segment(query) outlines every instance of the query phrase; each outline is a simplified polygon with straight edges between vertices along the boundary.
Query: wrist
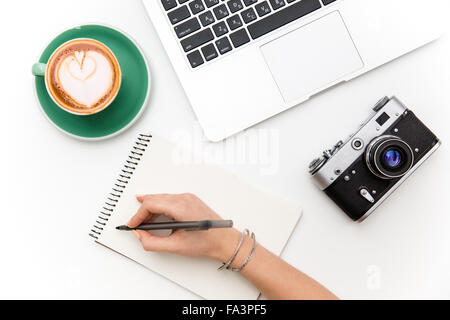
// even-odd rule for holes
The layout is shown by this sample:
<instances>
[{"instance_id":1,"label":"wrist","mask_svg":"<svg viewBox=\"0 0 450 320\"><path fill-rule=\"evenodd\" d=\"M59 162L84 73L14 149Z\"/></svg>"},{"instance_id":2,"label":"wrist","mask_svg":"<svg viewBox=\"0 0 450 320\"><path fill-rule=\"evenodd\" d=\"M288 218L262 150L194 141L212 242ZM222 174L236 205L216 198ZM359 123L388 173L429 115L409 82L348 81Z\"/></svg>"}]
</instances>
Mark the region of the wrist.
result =
<instances>
[{"instance_id":1,"label":"wrist","mask_svg":"<svg viewBox=\"0 0 450 320\"><path fill-rule=\"evenodd\" d=\"M241 267L244 263L252 250L253 242L253 241L250 235L245 235L241 246L232 262L231 263L229 267L235 269Z\"/></svg>"},{"instance_id":2,"label":"wrist","mask_svg":"<svg viewBox=\"0 0 450 320\"><path fill-rule=\"evenodd\" d=\"M233 228L234 229L228 229L219 235L220 234L216 234L218 240L217 244L214 249L209 256L211 258L223 263L227 263L236 251L236 255L230 265L231 268L237 268L241 266L245 261L252 249L253 243L252 238L248 235L244 235L242 243L238 251L237 250L242 237L242 232L239 231Z\"/></svg>"},{"instance_id":3,"label":"wrist","mask_svg":"<svg viewBox=\"0 0 450 320\"><path fill-rule=\"evenodd\" d=\"M213 247L209 255L209 257L216 260L220 262L227 262L231 257L235 251L237 247L241 237L242 233L234 228L229 228L231 229L222 230L221 234L217 234L216 243Z\"/></svg>"}]
</instances>

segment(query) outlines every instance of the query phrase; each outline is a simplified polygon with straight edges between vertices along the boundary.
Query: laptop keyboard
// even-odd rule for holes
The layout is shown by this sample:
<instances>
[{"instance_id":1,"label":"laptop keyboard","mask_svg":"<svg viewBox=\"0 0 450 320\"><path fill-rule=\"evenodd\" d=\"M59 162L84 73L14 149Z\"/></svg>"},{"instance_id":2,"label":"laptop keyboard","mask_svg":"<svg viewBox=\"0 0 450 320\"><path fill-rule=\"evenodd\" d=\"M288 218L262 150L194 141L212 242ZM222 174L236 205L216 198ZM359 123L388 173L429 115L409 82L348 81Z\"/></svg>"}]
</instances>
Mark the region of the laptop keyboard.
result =
<instances>
[{"instance_id":1,"label":"laptop keyboard","mask_svg":"<svg viewBox=\"0 0 450 320\"><path fill-rule=\"evenodd\" d=\"M337 0L160 0L170 22L171 23L192 68L195 68L222 55L228 54L235 49L263 36L285 25L336 1Z\"/></svg>"}]
</instances>

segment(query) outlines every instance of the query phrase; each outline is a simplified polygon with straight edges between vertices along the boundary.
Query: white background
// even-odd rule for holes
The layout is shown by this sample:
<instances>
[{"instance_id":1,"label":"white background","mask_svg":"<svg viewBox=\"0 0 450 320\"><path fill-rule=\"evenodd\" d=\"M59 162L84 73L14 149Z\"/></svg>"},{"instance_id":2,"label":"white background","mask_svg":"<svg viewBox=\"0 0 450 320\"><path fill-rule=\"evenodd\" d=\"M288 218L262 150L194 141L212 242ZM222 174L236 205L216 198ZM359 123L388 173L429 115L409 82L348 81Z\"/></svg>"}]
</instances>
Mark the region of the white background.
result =
<instances>
[{"instance_id":1,"label":"white background","mask_svg":"<svg viewBox=\"0 0 450 320\"><path fill-rule=\"evenodd\" d=\"M169 138L178 130L191 131L197 121L140 1L123 0L35 1L4 1L0 15L1 44L0 57L2 75L0 79L1 100L0 135L2 179L0 183L0 298L151 298L162 299L197 298L197 296L125 258L92 242L87 235L94 217L108 191L133 139L138 132L149 131ZM301 204L304 209L304 217L296 229L283 255L284 259L324 284L342 298L384 299L399 298L450 298L450 216L449 212L450 118L450 36L446 35L439 40L357 79L333 89L256 127L263 130L275 129L279 136L279 145L271 151L279 155L279 170L273 175L263 175L257 165L235 165L226 167L244 178ZM128 132L107 141L91 143L78 141L60 133L42 116L34 97L30 69L45 45L62 30L85 22L107 23L122 29L134 37L142 46L150 62L153 83L152 94L148 108L141 119ZM396 94L443 140L443 146L363 224L353 223L320 191L313 185L307 173L307 164L324 149L350 134L369 114L370 108L381 96ZM447 28L450 32L450 19Z\"/></svg>"}]
</instances>

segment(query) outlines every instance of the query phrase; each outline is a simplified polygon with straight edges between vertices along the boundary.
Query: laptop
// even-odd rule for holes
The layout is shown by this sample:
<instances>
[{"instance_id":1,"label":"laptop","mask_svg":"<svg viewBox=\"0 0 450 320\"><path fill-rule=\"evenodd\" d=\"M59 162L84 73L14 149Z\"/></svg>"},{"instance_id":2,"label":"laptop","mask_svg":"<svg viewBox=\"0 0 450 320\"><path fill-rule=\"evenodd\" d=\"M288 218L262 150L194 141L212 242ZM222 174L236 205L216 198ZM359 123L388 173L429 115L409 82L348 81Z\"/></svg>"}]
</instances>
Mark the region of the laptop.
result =
<instances>
[{"instance_id":1,"label":"laptop","mask_svg":"<svg viewBox=\"0 0 450 320\"><path fill-rule=\"evenodd\" d=\"M215 143L301 103L324 90L342 82L352 79L438 38L443 30L436 15L439 11L438 0L240 0L143 0L145 6L164 47L179 78L206 137Z\"/></svg>"}]
</instances>

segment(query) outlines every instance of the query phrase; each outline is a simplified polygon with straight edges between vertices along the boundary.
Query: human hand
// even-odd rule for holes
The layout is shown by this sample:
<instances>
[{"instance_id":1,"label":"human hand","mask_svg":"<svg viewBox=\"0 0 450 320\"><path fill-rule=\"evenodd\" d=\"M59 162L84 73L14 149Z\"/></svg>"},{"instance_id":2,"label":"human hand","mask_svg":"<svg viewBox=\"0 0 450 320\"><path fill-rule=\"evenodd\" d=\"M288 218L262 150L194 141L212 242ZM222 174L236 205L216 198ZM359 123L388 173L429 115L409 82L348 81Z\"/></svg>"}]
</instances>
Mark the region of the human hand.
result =
<instances>
[{"instance_id":1,"label":"human hand","mask_svg":"<svg viewBox=\"0 0 450 320\"><path fill-rule=\"evenodd\" d=\"M146 251L166 252L193 257L206 257L215 259L224 262L233 254L233 251L240 237L240 232L232 228L225 229L213 229L198 231L175 230L170 236L164 237L155 236L144 230L134 230L134 233L139 240ZM181 194L177 195L167 194L155 194L138 196L137 199L142 205L126 225L132 228L144 223L150 222L158 215L163 214L177 221L218 220L222 218L196 196L191 194Z\"/></svg>"}]
</instances>

